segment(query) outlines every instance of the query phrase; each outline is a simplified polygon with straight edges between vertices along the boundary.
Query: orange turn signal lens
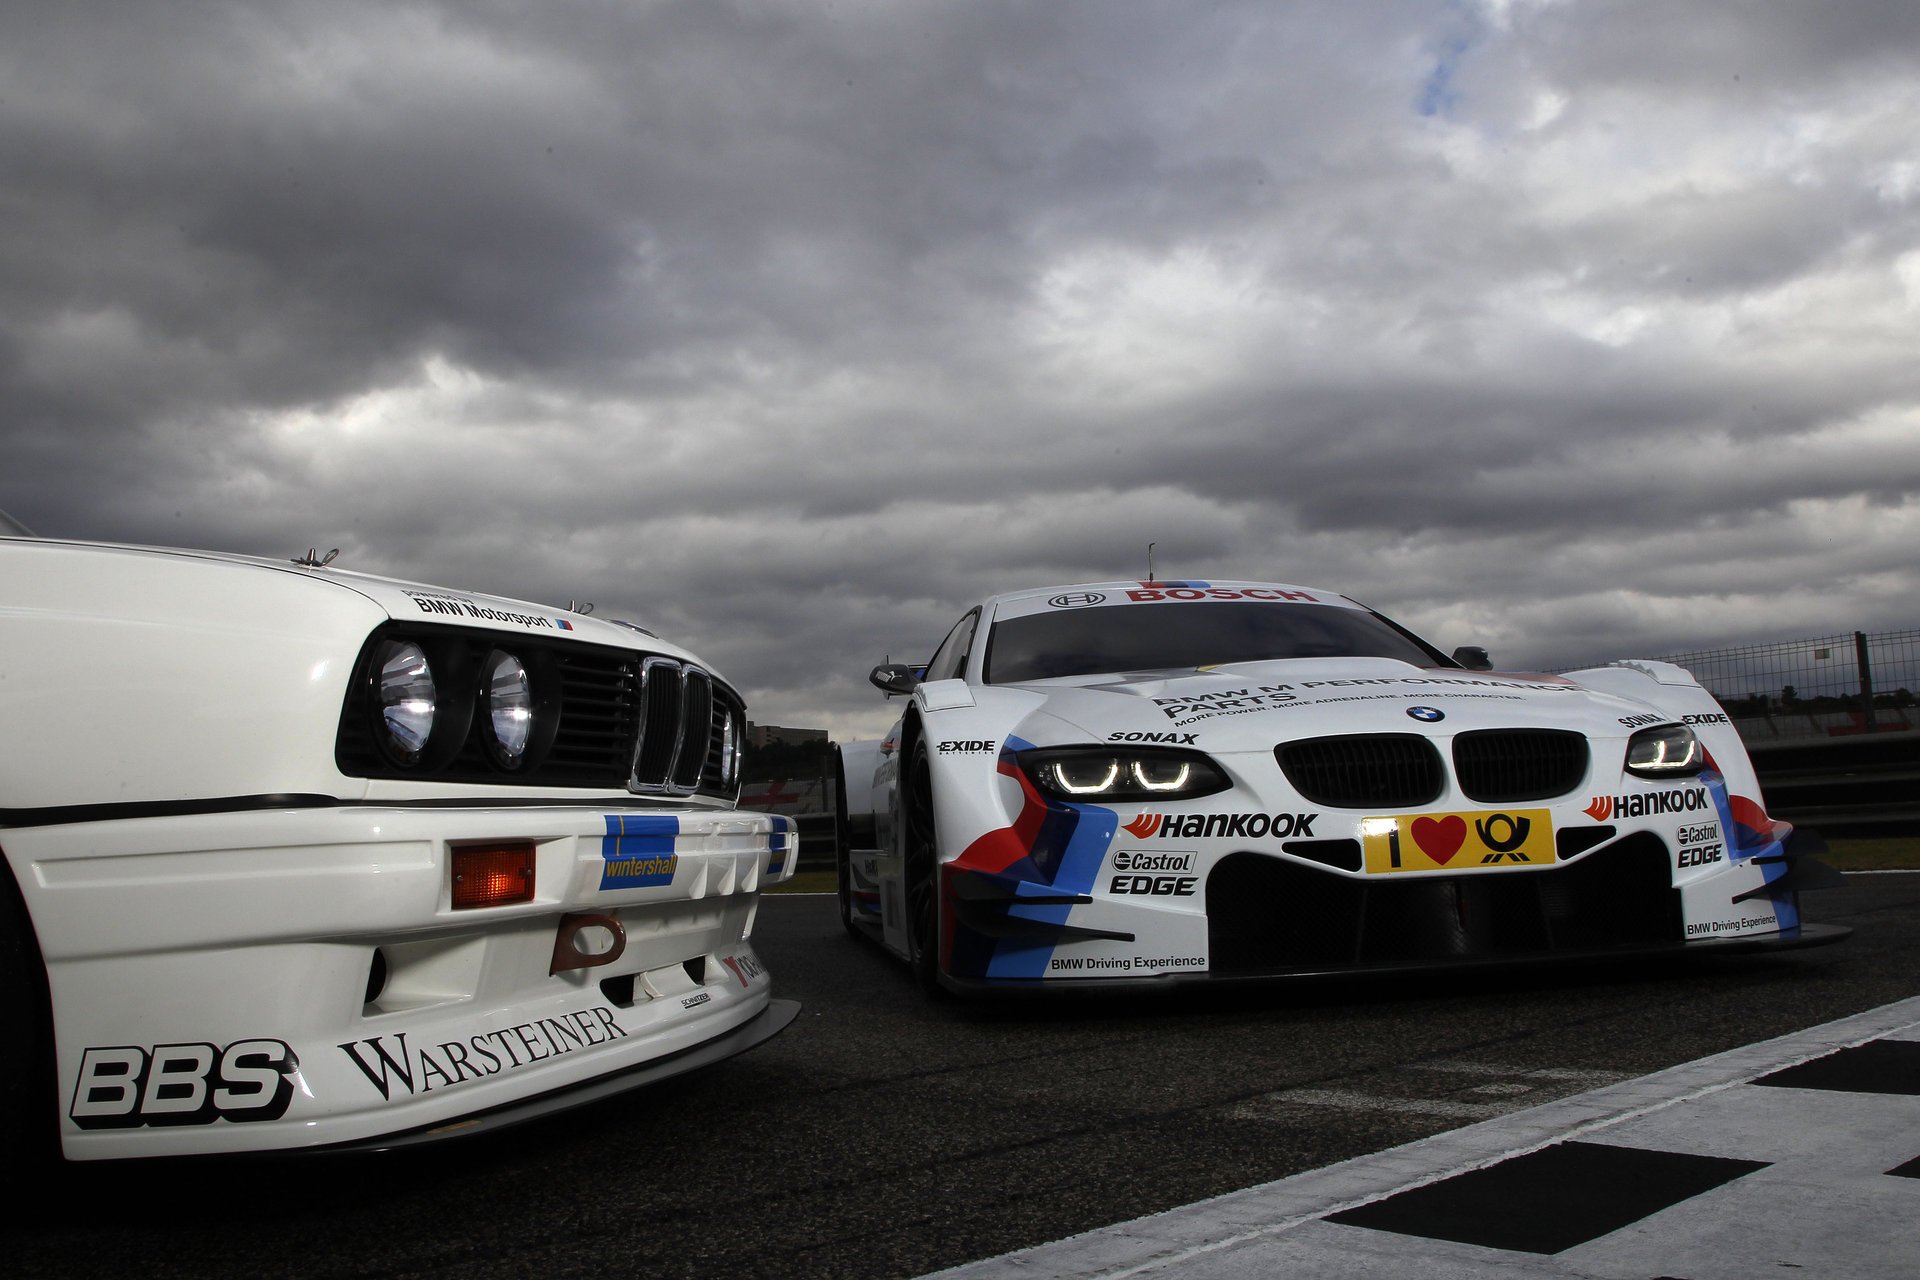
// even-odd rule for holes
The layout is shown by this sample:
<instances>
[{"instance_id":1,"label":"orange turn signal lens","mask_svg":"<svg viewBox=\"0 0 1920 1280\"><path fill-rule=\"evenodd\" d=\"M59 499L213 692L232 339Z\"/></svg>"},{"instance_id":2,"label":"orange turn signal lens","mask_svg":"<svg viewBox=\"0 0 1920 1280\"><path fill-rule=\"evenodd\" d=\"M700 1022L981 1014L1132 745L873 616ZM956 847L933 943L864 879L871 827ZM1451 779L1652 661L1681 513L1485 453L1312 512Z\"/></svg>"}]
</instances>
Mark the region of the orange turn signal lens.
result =
<instances>
[{"instance_id":1,"label":"orange turn signal lens","mask_svg":"<svg viewBox=\"0 0 1920 1280\"><path fill-rule=\"evenodd\" d=\"M452 851L451 905L455 909L490 907L529 902L534 899L534 845L531 840L456 846Z\"/></svg>"}]
</instances>

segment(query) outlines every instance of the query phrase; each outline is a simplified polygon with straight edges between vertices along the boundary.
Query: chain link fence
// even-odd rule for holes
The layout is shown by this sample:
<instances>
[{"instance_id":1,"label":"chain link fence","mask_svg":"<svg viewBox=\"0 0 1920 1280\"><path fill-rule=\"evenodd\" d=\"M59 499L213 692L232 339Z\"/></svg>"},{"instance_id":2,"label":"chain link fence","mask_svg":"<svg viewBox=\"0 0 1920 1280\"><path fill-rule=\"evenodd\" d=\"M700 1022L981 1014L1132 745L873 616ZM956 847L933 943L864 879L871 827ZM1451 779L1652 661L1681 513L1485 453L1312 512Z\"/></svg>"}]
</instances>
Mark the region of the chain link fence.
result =
<instances>
[{"instance_id":1,"label":"chain link fence","mask_svg":"<svg viewBox=\"0 0 1920 1280\"><path fill-rule=\"evenodd\" d=\"M1750 746L1779 741L1831 738L1920 729L1920 710L1913 691L1920 686L1920 628L1872 633L1865 632L1669 655L1662 659L1686 668L1723 704Z\"/></svg>"}]
</instances>

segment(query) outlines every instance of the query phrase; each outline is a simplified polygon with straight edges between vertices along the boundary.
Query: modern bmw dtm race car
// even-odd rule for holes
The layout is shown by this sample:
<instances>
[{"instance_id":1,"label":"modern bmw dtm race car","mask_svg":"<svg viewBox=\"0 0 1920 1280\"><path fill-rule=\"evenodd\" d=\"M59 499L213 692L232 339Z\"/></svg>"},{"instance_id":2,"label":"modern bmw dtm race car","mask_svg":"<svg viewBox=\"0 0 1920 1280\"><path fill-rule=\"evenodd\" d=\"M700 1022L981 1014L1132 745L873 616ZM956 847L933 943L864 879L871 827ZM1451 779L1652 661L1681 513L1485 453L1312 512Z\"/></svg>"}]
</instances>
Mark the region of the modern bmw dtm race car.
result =
<instances>
[{"instance_id":1,"label":"modern bmw dtm race car","mask_svg":"<svg viewBox=\"0 0 1920 1280\"><path fill-rule=\"evenodd\" d=\"M0 535L0 716L9 744L0 768L0 1005L14 1040L0 1062L0 1123L16 1141L57 1137L73 1159L339 1146L390 1146L528 1117L710 1063L763 1041L791 1021L798 1005L776 1000L749 938L761 888L791 875L797 848L792 819L735 811L745 711L733 688L686 651L627 625L512 600L349 574L310 554L297 563Z\"/></svg>"},{"instance_id":2,"label":"modern bmw dtm race car","mask_svg":"<svg viewBox=\"0 0 1920 1280\"><path fill-rule=\"evenodd\" d=\"M843 810L839 879L843 922L909 961L923 983L956 990L1095 984L1104 980L1253 978L1670 950L1805 945L1837 940L1849 931L1802 922L1797 892L1839 879L1807 854L1815 843L1765 814L1752 766L1728 715L1683 669L1659 662L1625 662L1564 676L1494 672L1478 648L1444 655L1397 624L1330 590L1268 583L1146 581L1067 586L997 595L965 613L924 667L879 666L872 683L911 700L885 740L841 747Z\"/></svg>"}]
</instances>

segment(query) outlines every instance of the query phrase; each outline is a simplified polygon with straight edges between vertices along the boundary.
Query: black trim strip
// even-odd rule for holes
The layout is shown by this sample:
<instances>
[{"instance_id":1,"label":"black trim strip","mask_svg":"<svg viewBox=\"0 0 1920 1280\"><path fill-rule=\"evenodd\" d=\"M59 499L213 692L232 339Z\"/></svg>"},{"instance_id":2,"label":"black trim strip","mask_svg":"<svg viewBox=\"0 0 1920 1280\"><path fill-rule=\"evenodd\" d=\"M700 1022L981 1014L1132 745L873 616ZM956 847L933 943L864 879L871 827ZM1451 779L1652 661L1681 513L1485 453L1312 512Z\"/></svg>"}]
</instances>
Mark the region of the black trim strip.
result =
<instances>
[{"instance_id":1,"label":"black trim strip","mask_svg":"<svg viewBox=\"0 0 1920 1280\"><path fill-rule=\"evenodd\" d=\"M673 797L622 795L588 798L508 796L489 796L396 800L383 799L349 800L318 794L277 793L273 794L172 801L150 801L8 809L0 809L0 829L63 825L101 821L315 808L451 809L474 808L551 808L656 810L663 808L685 808L696 797ZM691 807L727 812L733 810L696 804Z\"/></svg>"},{"instance_id":2,"label":"black trim strip","mask_svg":"<svg viewBox=\"0 0 1920 1280\"><path fill-rule=\"evenodd\" d=\"M46 826L120 819L201 815L218 813L334 807L346 803L335 797L315 794L276 793L260 795L169 801L149 801L59 806L0 810L0 827Z\"/></svg>"}]
</instances>

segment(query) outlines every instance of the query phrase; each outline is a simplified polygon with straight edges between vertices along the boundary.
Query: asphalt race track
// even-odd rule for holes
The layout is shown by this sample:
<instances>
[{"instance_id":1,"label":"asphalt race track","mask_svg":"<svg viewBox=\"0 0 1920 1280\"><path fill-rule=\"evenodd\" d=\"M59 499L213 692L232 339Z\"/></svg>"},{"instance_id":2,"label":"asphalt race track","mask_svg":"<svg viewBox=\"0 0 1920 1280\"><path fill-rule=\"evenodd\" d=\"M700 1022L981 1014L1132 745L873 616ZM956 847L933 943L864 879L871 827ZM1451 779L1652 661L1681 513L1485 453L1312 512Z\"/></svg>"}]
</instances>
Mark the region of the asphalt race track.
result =
<instances>
[{"instance_id":1,"label":"asphalt race track","mask_svg":"<svg viewBox=\"0 0 1920 1280\"><path fill-rule=\"evenodd\" d=\"M2 1248L12 1274L392 1276L411 1275L910 1276L1181 1205L1596 1088L1920 994L1920 874L1849 875L1847 887L1808 896L1809 919L1854 926L1856 936L1835 948L1619 970L1318 984L1233 992L981 1005L921 1000L902 967L841 933L830 896L769 898L755 935L781 995L805 1002L803 1015L780 1039L707 1072L517 1131L397 1156L230 1160L65 1167L8 1196Z\"/></svg>"}]
</instances>

